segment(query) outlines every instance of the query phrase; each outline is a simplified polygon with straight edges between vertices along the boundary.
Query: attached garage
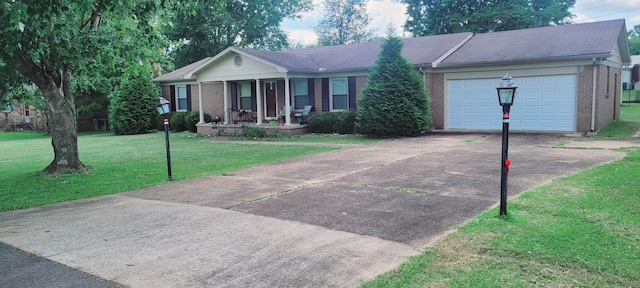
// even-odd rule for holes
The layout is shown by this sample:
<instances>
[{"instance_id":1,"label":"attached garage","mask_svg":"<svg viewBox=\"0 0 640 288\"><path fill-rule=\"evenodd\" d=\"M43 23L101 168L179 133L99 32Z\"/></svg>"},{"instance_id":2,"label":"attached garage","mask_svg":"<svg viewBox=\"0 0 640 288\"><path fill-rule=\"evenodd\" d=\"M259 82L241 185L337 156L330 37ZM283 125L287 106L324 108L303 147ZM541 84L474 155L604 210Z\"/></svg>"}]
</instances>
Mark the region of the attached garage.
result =
<instances>
[{"instance_id":1,"label":"attached garage","mask_svg":"<svg viewBox=\"0 0 640 288\"><path fill-rule=\"evenodd\" d=\"M576 130L576 75L571 73L566 75L555 75L520 77L513 79L518 87L514 104L511 109L510 129L522 131L547 131L568 132ZM498 102L495 88L500 80L492 77L491 79L463 79L447 81L447 104L446 113L448 129L481 130L500 130L502 123L502 109Z\"/></svg>"}]
</instances>

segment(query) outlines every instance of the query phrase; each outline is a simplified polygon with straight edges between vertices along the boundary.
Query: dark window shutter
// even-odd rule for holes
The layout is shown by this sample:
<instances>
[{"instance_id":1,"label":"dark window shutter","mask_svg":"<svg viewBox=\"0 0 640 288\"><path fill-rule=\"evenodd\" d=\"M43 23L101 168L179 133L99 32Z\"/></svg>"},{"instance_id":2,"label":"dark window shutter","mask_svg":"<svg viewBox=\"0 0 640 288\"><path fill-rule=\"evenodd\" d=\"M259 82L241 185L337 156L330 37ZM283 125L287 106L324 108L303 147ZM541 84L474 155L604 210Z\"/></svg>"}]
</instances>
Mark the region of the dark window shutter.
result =
<instances>
[{"instance_id":1,"label":"dark window shutter","mask_svg":"<svg viewBox=\"0 0 640 288\"><path fill-rule=\"evenodd\" d=\"M356 109L356 80L355 82L356 77L352 76L348 78L348 87L349 109Z\"/></svg>"},{"instance_id":2,"label":"dark window shutter","mask_svg":"<svg viewBox=\"0 0 640 288\"><path fill-rule=\"evenodd\" d=\"M309 78L308 81L308 101L309 105L312 105L312 110L315 109L315 91L314 87L315 79L313 78Z\"/></svg>"},{"instance_id":3,"label":"dark window shutter","mask_svg":"<svg viewBox=\"0 0 640 288\"><path fill-rule=\"evenodd\" d=\"M170 104L170 110L172 111L176 111L176 86L174 85L170 85L170 100L169 98Z\"/></svg>"},{"instance_id":4,"label":"dark window shutter","mask_svg":"<svg viewBox=\"0 0 640 288\"><path fill-rule=\"evenodd\" d=\"M237 83L235 82L231 82L231 99L232 111L236 111L238 110L237 95Z\"/></svg>"},{"instance_id":5,"label":"dark window shutter","mask_svg":"<svg viewBox=\"0 0 640 288\"><path fill-rule=\"evenodd\" d=\"M252 81L251 84L251 110L253 111L257 111L257 96L256 85L255 81Z\"/></svg>"},{"instance_id":6,"label":"dark window shutter","mask_svg":"<svg viewBox=\"0 0 640 288\"><path fill-rule=\"evenodd\" d=\"M293 96L294 92L293 94L294 89L293 85L293 80L291 79L287 80L289 81L289 98L290 102L288 103L293 103ZM292 104L291 106L293 106Z\"/></svg>"},{"instance_id":7,"label":"dark window shutter","mask_svg":"<svg viewBox=\"0 0 640 288\"><path fill-rule=\"evenodd\" d=\"M330 103L329 99L330 95L329 86L329 78L322 78L322 111L328 111L330 110L329 103Z\"/></svg>"},{"instance_id":8,"label":"dark window shutter","mask_svg":"<svg viewBox=\"0 0 640 288\"><path fill-rule=\"evenodd\" d=\"M191 85L186 85L187 101L187 111L192 111L192 98Z\"/></svg>"}]
</instances>

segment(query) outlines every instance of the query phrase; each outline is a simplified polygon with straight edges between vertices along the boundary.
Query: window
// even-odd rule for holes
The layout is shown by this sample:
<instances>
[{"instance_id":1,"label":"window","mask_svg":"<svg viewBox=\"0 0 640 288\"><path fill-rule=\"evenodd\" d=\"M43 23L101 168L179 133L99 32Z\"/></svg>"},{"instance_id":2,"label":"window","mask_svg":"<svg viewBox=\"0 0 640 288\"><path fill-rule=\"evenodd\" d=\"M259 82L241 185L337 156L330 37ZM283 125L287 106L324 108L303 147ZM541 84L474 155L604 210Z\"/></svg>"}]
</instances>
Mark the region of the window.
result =
<instances>
[{"instance_id":1,"label":"window","mask_svg":"<svg viewBox=\"0 0 640 288\"><path fill-rule=\"evenodd\" d=\"M332 111L343 110L349 109L348 102L348 83L347 78L341 78L337 79L331 79L331 89L330 87L331 95L330 99L331 103L330 105Z\"/></svg>"},{"instance_id":2,"label":"window","mask_svg":"<svg viewBox=\"0 0 640 288\"><path fill-rule=\"evenodd\" d=\"M177 89L176 98L176 111L187 111L188 109L187 96L187 87L185 86L177 86L176 89Z\"/></svg>"},{"instance_id":3,"label":"window","mask_svg":"<svg viewBox=\"0 0 640 288\"><path fill-rule=\"evenodd\" d=\"M251 100L251 85L248 81L244 83L240 83L240 87L239 102L240 106L239 109L250 110L252 109Z\"/></svg>"},{"instance_id":4,"label":"window","mask_svg":"<svg viewBox=\"0 0 640 288\"><path fill-rule=\"evenodd\" d=\"M309 105L308 102L308 83L306 79L304 80L293 80L294 109L303 109L305 105Z\"/></svg>"}]
</instances>

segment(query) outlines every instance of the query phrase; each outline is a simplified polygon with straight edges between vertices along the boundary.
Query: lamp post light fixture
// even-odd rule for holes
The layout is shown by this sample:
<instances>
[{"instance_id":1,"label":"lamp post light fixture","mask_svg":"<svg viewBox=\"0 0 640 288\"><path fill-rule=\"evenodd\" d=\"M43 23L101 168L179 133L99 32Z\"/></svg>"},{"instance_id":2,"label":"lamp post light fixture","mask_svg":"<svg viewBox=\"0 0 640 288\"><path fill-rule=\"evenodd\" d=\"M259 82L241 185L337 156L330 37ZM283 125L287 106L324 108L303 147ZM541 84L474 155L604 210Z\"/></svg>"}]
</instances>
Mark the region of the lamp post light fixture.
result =
<instances>
[{"instance_id":1,"label":"lamp post light fixture","mask_svg":"<svg viewBox=\"0 0 640 288\"><path fill-rule=\"evenodd\" d=\"M500 212L500 216L507 216L507 175L511 162L508 158L508 138L509 128L510 108L513 103L515 94L517 87L512 80L512 77L506 74L496 88L497 90L499 102L503 109L502 142L501 176Z\"/></svg>"},{"instance_id":2,"label":"lamp post light fixture","mask_svg":"<svg viewBox=\"0 0 640 288\"><path fill-rule=\"evenodd\" d=\"M162 97L160 97L156 108L160 114L164 116L164 121L163 119L164 125L165 136L166 148L167 168L168 174L168 180L171 181L172 179L170 152L169 135L169 121L168 117L170 112L170 102Z\"/></svg>"}]
</instances>

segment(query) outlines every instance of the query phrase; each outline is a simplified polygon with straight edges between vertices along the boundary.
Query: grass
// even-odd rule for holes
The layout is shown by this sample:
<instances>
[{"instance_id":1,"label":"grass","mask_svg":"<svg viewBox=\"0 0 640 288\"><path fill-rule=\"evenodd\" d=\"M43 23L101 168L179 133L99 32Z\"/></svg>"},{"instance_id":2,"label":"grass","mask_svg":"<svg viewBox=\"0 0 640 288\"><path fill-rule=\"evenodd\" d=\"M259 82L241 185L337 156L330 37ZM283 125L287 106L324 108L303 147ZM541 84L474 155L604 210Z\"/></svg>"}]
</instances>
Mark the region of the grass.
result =
<instances>
[{"instance_id":1,"label":"grass","mask_svg":"<svg viewBox=\"0 0 640 288\"><path fill-rule=\"evenodd\" d=\"M509 201L509 216L500 219L497 207L482 214L457 230L420 255L413 257L396 269L362 285L367 288L378 287L638 287L640 280L640 194L636 177L640 174L640 149L628 150L627 156L621 160L554 181L550 184L523 193L520 197ZM599 138L616 139L631 137L640 127L640 103L622 107L621 120L602 129ZM565 143L556 143L560 147Z\"/></svg>"},{"instance_id":2,"label":"grass","mask_svg":"<svg viewBox=\"0 0 640 288\"><path fill-rule=\"evenodd\" d=\"M632 103L631 105L625 104L620 107L620 117L619 121L614 122L603 128L598 132L596 138L601 139L622 139L630 137L634 135L640 128L640 103Z\"/></svg>"},{"instance_id":3,"label":"grass","mask_svg":"<svg viewBox=\"0 0 640 288\"><path fill-rule=\"evenodd\" d=\"M40 171L54 158L49 136L36 133L0 133L0 184L0 211L25 208L133 190L165 183L167 179L164 133L158 133L128 136L116 136L106 133L81 134L78 138L80 159L92 169L90 174L82 174L50 176ZM281 161L332 150L337 148L302 145L287 145L239 144L203 140L188 133L172 133L170 141L171 145L171 158L173 179L177 181L211 175L231 174L239 169Z\"/></svg>"}]
</instances>

